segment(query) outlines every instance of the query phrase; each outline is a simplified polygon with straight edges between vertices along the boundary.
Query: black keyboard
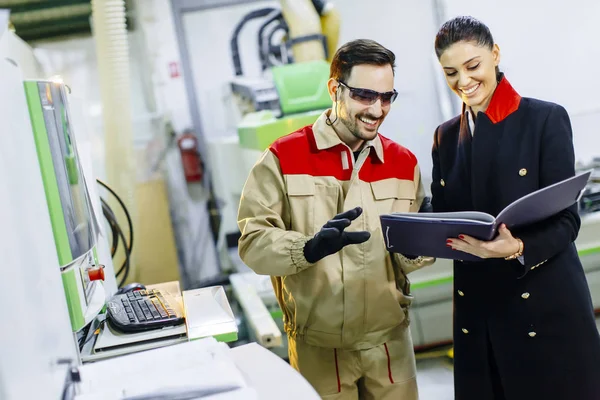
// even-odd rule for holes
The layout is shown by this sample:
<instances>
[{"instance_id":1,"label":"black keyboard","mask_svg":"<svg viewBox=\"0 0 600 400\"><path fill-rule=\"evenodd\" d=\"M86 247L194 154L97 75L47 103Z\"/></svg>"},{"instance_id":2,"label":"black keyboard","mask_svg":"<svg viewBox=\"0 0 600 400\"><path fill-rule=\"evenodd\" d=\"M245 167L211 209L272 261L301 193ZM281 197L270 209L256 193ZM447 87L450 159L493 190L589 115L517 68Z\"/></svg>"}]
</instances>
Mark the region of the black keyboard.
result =
<instances>
[{"instance_id":1,"label":"black keyboard","mask_svg":"<svg viewBox=\"0 0 600 400\"><path fill-rule=\"evenodd\" d=\"M115 295L109 300L107 310L107 322L115 329L125 333L131 333L163 328L169 326L175 326L184 323L185 319L174 310L164 298L160 290L154 289L148 290L139 290L123 294Z\"/></svg>"}]
</instances>

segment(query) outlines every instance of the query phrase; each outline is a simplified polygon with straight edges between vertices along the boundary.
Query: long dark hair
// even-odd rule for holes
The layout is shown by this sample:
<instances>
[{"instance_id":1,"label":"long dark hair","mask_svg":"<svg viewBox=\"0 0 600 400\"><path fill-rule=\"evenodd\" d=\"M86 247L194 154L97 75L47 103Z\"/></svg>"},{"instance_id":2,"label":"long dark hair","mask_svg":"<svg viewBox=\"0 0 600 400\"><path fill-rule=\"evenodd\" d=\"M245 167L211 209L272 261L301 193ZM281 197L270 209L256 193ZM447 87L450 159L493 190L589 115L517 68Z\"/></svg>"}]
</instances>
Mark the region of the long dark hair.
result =
<instances>
[{"instance_id":1,"label":"long dark hair","mask_svg":"<svg viewBox=\"0 0 600 400\"><path fill-rule=\"evenodd\" d=\"M477 19L470 16L458 16L444 23L439 30L435 38L435 50L438 60L445 50L454 44L461 41L476 42L479 46L486 47L492 51L494 44L494 39L488 27L482 22ZM502 76L499 69L496 65L496 73L497 77Z\"/></svg>"}]
</instances>

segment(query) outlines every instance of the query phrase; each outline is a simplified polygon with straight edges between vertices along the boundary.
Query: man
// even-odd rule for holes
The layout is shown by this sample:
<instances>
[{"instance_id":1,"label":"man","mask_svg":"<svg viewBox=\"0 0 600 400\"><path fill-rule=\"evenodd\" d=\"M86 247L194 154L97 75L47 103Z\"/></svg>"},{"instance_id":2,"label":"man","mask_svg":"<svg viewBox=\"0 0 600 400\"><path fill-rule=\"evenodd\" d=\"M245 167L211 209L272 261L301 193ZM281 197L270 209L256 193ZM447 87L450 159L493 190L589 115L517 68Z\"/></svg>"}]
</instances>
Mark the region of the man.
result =
<instances>
[{"instance_id":1,"label":"man","mask_svg":"<svg viewBox=\"0 0 600 400\"><path fill-rule=\"evenodd\" d=\"M391 256L385 248L379 215L392 212L419 211L424 195L417 159L410 151L377 133L398 93L393 89L395 57L391 51L370 40L356 40L341 46L332 60L328 85L333 107L322 114L316 122L275 141L252 169L243 191L238 218L240 230L239 253L243 261L257 273L270 275L284 318L285 329L288 336L290 362L314 387L324 399L355 399L359 398L412 400L417 398L416 369L408 322L409 286L406 274L433 261L421 258L411 259L398 255Z\"/></svg>"}]
</instances>

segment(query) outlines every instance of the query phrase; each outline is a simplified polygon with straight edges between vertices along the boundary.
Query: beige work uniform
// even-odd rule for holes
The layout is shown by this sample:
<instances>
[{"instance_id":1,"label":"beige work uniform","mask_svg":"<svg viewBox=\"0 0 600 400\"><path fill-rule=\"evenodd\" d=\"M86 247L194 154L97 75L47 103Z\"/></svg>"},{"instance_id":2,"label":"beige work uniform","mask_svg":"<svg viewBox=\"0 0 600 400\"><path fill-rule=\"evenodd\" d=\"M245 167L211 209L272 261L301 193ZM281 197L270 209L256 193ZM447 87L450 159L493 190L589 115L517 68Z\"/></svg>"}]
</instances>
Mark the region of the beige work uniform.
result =
<instances>
[{"instance_id":1,"label":"beige work uniform","mask_svg":"<svg viewBox=\"0 0 600 400\"><path fill-rule=\"evenodd\" d=\"M351 149L340 140L334 130L326 124L327 110L314 124L279 139L267 149L252 170L243 189L238 216L238 224L242 234L239 243L239 253L243 261L258 274L270 275L279 304L283 312L285 330L288 335L290 363L325 397L356 399L357 389L378 399L392 398L417 399L414 354L408 326L408 308L411 302L406 274L432 262L431 258L415 263L399 255L394 255L394 263L386 249L379 217L382 213L418 211L424 195L417 160L411 152L381 135L366 144L355 162ZM371 232L371 239L361 244L347 246L337 253L324 258L314 264L308 263L303 254L304 246L335 214L361 206L364 212L345 230Z\"/></svg>"}]
</instances>

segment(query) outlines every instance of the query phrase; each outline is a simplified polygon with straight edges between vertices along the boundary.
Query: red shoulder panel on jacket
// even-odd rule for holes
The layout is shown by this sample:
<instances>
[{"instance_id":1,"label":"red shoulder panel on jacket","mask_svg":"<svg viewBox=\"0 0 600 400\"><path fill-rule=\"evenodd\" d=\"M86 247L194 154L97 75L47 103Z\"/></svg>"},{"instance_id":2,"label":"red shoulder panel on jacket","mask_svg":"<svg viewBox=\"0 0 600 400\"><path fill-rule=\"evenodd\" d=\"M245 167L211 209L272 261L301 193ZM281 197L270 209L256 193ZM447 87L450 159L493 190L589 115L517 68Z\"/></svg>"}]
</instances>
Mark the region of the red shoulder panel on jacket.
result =
<instances>
[{"instance_id":1,"label":"red shoulder panel on jacket","mask_svg":"<svg viewBox=\"0 0 600 400\"><path fill-rule=\"evenodd\" d=\"M348 149L341 144L332 148L322 150L318 151L312 128L312 126L307 126L299 130L276 140L270 147L271 152L278 158L283 175L289 175L304 174L314 176L332 176L339 180L350 180L352 171L352 163ZM342 163L342 157L346 157L346 162ZM343 166L349 166L345 170Z\"/></svg>"},{"instance_id":2,"label":"red shoulder panel on jacket","mask_svg":"<svg viewBox=\"0 0 600 400\"><path fill-rule=\"evenodd\" d=\"M414 180L414 170L417 164L417 159L408 149L393 141L379 134L381 140L384 156L384 161L382 164L377 157L374 149L371 149L371 155L368 157L359 174L362 181L371 182L392 178L406 180Z\"/></svg>"},{"instance_id":3,"label":"red shoulder panel on jacket","mask_svg":"<svg viewBox=\"0 0 600 400\"><path fill-rule=\"evenodd\" d=\"M283 175L305 174L312 176L330 176L340 180L350 180L352 172L352 155L345 146L341 144L328 149L319 150L317 149L312 126L307 126L299 130L276 140L268 149L278 158ZM414 170L416 163L416 159L410 151L396 143L380 135L383 147L385 163L380 163L373 148L360 172L361 180L369 182L390 178L394 178L412 180L414 176Z\"/></svg>"}]
</instances>

